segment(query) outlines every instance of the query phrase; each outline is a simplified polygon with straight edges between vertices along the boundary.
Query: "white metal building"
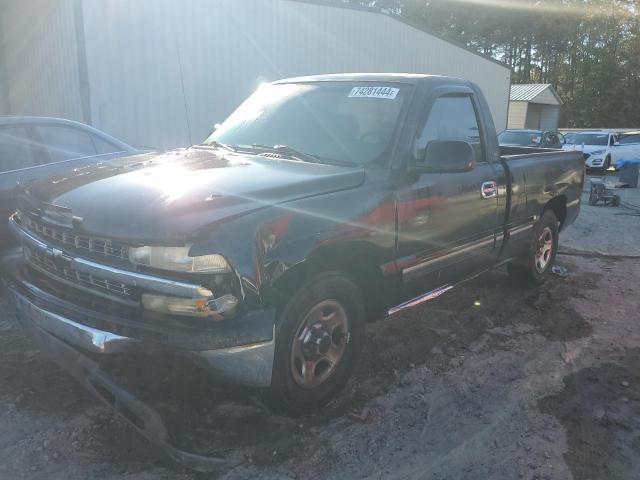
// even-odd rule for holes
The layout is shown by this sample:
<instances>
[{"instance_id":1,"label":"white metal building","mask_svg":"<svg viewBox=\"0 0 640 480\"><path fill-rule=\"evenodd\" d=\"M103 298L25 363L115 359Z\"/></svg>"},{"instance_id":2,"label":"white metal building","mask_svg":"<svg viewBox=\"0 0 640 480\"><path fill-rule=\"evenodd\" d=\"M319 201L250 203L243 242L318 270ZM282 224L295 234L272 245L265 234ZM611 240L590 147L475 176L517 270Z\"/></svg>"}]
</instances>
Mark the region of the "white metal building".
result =
<instances>
[{"instance_id":1,"label":"white metal building","mask_svg":"<svg viewBox=\"0 0 640 480\"><path fill-rule=\"evenodd\" d=\"M551 131L557 130L562 102L559 96L551 84L516 84L511 86L508 121L508 128L519 129L537 129Z\"/></svg>"},{"instance_id":2,"label":"white metal building","mask_svg":"<svg viewBox=\"0 0 640 480\"><path fill-rule=\"evenodd\" d=\"M0 113L51 115L84 121L132 144L159 147L181 146L202 141L213 124L222 120L261 83L287 77L313 74L347 72L398 72L443 74L467 78L479 84L487 97L499 132L506 126L511 71L504 65L411 25L395 16L372 10L332 5L321 0L134 0L0 0Z\"/></svg>"}]
</instances>

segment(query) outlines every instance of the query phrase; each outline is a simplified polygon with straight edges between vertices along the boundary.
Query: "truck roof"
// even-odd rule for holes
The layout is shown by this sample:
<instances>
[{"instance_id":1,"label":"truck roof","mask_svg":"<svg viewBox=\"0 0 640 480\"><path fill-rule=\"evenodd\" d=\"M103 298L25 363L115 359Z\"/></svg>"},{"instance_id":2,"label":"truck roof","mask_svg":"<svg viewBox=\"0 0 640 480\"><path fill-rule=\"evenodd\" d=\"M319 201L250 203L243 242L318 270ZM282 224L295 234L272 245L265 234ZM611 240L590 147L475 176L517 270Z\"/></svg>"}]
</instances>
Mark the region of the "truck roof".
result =
<instances>
[{"instance_id":1,"label":"truck roof","mask_svg":"<svg viewBox=\"0 0 640 480\"><path fill-rule=\"evenodd\" d=\"M375 82L394 82L410 84L416 84L426 82L445 83L463 85L470 85L469 81L460 78L437 75L408 73L346 73L342 74L327 74L297 77L283 79L273 82L274 84L285 83L300 83L330 81L352 81Z\"/></svg>"}]
</instances>

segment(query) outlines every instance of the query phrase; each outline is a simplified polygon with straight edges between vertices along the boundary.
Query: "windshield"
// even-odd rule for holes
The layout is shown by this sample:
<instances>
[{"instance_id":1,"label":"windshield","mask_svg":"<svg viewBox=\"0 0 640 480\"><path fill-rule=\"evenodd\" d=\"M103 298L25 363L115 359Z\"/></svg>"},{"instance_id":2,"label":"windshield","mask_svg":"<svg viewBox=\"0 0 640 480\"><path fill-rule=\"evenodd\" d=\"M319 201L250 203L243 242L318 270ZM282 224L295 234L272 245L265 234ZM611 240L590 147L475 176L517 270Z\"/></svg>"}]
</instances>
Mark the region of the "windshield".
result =
<instances>
[{"instance_id":1,"label":"windshield","mask_svg":"<svg viewBox=\"0 0 640 480\"><path fill-rule=\"evenodd\" d=\"M540 144L542 136L541 132L525 132L503 131L499 136L499 143L502 145L535 146Z\"/></svg>"},{"instance_id":2,"label":"windshield","mask_svg":"<svg viewBox=\"0 0 640 480\"><path fill-rule=\"evenodd\" d=\"M575 134L568 134L565 136L566 144L575 145L607 145L609 136L608 134L597 134L591 133L579 134L573 133Z\"/></svg>"},{"instance_id":3,"label":"windshield","mask_svg":"<svg viewBox=\"0 0 640 480\"><path fill-rule=\"evenodd\" d=\"M293 150L325 160L362 164L385 161L391 140L404 104L412 87L400 84L356 82L321 82L266 85L260 88L250 97L206 140L205 145L217 142L242 148L250 148L254 146L286 146Z\"/></svg>"}]
</instances>

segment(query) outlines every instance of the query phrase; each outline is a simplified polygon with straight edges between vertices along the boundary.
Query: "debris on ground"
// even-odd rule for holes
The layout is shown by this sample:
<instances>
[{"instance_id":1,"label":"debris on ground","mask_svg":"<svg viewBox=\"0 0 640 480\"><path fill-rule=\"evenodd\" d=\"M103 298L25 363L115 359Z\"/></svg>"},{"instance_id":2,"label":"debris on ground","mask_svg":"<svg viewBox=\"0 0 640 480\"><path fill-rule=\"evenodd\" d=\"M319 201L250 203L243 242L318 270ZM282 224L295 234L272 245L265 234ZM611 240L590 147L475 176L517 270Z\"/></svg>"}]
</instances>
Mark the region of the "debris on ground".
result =
<instances>
[{"instance_id":1,"label":"debris on ground","mask_svg":"<svg viewBox=\"0 0 640 480\"><path fill-rule=\"evenodd\" d=\"M621 202L620 196L616 194L614 188L608 188L608 185L603 180L591 178L590 183L589 197L588 202L590 206L595 206L602 202L606 206L618 207Z\"/></svg>"},{"instance_id":2,"label":"debris on ground","mask_svg":"<svg viewBox=\"0 0 640 480\"><path fill-rule=\"evenodd\" d=\"M554 264L551 271L552 273L561 277L564 277L568 275L568 271L566 267L556 264Z\"/></svg>"},{"instance_id":3,"label":"debris on ground","mask_svg":"<svg viewBox=\"0 0 640 480\"><path fill-rule=\"evenodd\" d=\"M372 419L372 411L369 407L365 407L361 409L355 409L348 413L348 418L355 423L362 423L360 424L369 423Z\"/></svg>"}]
</instances>

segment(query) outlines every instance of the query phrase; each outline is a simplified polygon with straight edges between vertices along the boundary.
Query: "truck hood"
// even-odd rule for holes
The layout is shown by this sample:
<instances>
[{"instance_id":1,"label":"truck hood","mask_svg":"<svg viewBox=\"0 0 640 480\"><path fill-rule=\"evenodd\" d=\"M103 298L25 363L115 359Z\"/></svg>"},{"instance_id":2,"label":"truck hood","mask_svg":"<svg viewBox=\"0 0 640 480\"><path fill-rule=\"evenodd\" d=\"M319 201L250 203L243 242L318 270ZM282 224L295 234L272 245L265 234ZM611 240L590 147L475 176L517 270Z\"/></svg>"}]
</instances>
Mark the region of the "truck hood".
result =
<instances>
[{"instance_id":1,"label":"truck hood","mask_svg":"<svg viewBox=\"0 0 640 480\"><path fill-rule=\"evenodd\" d=\"M94 235L150 243L182 242L191 234L221 220L271 206L299 199L357 187L364 181L364 169L312 163L228 152L220 149L194 147L161 154L149 154L122 158L84 169L80 169L67 176L34 183L28 186L27 197L39 205L52 204L76 218L76 227Z\"/></svg>"}]
</instances>

